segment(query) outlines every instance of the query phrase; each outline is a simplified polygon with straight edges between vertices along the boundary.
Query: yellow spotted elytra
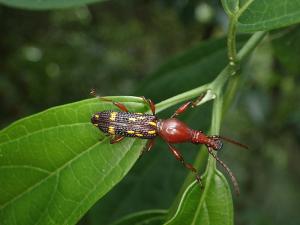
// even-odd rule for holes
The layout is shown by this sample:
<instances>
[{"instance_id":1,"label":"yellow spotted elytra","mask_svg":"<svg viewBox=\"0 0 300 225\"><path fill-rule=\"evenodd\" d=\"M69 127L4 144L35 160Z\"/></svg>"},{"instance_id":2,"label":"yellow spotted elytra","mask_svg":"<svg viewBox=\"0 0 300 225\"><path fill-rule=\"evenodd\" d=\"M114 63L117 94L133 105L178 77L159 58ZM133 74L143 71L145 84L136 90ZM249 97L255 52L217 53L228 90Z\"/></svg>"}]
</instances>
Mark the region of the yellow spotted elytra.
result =
<instances>
[{"instance_id":1,"label":"yellow spotted elytra","mask_svg":"<svg viewBox=\"0 0 300 225\"><path fill-rule=\"evenodd\" d=\"M118 135L128 137L136 137L144 139L151 139L157 136L157 120L156 116L149 114L145 114L144 113L142 117L140 114L128 112L120 112L108 110L106 111L102 111L95 114L92 118L91 122L101 130L105 133L113 135Z\"/></svg>"}]
</instances>

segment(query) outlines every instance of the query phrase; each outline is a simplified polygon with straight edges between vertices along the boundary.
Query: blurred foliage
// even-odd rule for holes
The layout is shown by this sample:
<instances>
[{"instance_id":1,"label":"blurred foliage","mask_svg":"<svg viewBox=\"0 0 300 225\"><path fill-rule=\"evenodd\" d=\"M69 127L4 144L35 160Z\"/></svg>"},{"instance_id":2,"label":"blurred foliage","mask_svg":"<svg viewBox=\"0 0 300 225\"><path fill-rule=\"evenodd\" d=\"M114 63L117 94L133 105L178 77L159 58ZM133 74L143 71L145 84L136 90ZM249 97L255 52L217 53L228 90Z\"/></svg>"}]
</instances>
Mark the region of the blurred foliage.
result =
<instances>
[{"instance_id":1,"label":"blurred foliage","mask_svg":"<svg viewBox=\"0 0 300 225\"><path fill-rule=\"evenodd\" d=\"M110 1L99 4L65 10L47 11L25 11L0 6L0 23L1 27L0 44L1 59L0 64L0 95L1 107L0 116L1 128L15 120L53 106L88 98L89 89L93 87L102 95L145 95L139 85L147 81L158 67L170 57L200 43L205 40L223 35L226 25L225 15L217 1L177 1L165 0L143 1L131 0L129 1ZM241 90L235 104L227 114L223 124L222 135L231 137L249 145L251 151L242 151L226 146L220 155L237 175L241 188L241 196L235 200L236 224L292 225L300 223L299 209L300 143L300 98L299 81L300 65L299 26L273 31L257 50L249 62L242 66L243 81ZM187 172L167 153L165 145L159 141L154 149L137 162L133 169L125 179L84 217L79 224L93 225L106 224L129 213L151 208L169 208ZM206 129L210 120L208 105L194 111L190 111L182 119L192 124L194 120L204 124L200 129ZM160 95L152 89L147 91L147 96L152 98L157 102L176 93L162 90ZM198 148L193 148L190 153L184 153L190 162ZM164 113L162 117L170 115L172 110Z\"/></svg>"}]
</instances>

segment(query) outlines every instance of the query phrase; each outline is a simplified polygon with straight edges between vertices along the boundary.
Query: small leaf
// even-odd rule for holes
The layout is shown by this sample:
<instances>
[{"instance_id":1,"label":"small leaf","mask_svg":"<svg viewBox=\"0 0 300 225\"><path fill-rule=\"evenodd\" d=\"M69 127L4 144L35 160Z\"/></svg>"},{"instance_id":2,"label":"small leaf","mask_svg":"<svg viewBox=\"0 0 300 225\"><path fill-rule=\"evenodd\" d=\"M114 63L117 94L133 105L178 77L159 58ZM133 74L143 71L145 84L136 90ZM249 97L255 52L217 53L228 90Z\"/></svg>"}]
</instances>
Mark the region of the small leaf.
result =
<instances>
[{"instance_id":1,"label":"small leaf","mask_svg":"<svg viewBox=\"0 0 300 225\"><path fill-rule=\"evenodd\" d=\"M91 3L95 2L104 1L105 0L68 0L66 1L58 0L12 0L0 0L0 4L1 3L8 6L21 8L28 9L44 9L42 10L51 9L55 9L73 7L78 6L82 6Z\"/></svg>"},{"instance_id":2,"label":"small leaf","mask_svg":"<svg viewBox=\"0 0 300 225\"><path fill-rule=\"evenodd\" d=\"M242 32L252 32L266 30L270 30L295 24L300 22L300 0L261 0L257 1L253 1L243 13L239 19L238 30Z\"/></svg>"},{"instance_id":3,"label":"small leaf","mask_svg":"<svg viewBox=\"0 0 300 225\"><path fill-rule=\"evenodd\" d=\"M235 14L236 12L239 8L239 0L221 0L223 7L226 13L229 15Z\"/></svg>"},{"instance_id":4,"label":"small leaf","mask_svg":"<svg viewBox=\"0 0 300 225\"><path fill-rule=\"evenodd\" d=\"M165 210L148 210L140 212L131 214L119 220L112 224L110 225L158 225L162 224L165 218L167 211Z\"/></svg>"},{"instance_id":5,"label":"small leaf","mask_svg":"<svg viewBox=\"0 0 300 225\"><path fill-rule=\"evenodd\" d=\"M117 144L111 145L108 138L89 122L91 115L95 112L114 108L110 102L100 102L97 98L83 101L53 108L18 121L0 132L0 217L1 225L20 224L24 225L37 224L45 225L50 224L73 224L100 198L122 179L133 165L146 142L138 139L127 139ZM122 102L132 111L145 111L145 107L140 98L133 97L113 98Z\"/></svg>"},{"instance_id":6,"label":"small leaf","mask_svg":"<svg viewBox=\"0 0 300 225\"><path fill-rule=\"evenodd\" d=\"M165 223L165 225L178 225L176 224L185 225L233 225L233 206L231 196L231 192L228 185L225 177L218 171L216 171L211 179L208 187L204 187L204 190L201 190L198 184L195 182L190 185L183 194L178 208L176 212L170 220Z\"/></svg>"}]
</instances>

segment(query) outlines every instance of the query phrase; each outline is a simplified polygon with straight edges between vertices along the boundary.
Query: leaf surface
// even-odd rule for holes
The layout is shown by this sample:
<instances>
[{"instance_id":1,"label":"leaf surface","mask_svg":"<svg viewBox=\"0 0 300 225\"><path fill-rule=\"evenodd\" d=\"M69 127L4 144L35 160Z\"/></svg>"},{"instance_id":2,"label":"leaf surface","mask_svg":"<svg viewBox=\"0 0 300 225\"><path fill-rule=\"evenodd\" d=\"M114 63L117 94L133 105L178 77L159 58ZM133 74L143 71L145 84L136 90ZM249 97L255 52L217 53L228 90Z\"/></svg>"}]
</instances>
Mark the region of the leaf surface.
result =
<instances>
[{"instance_id":1,"label":"leaf surface","mask_svg":"<svg viewBox=\"0 0 300 225\"><path fill-rule=\"evenodd\" d=\"M239 0L221 0L223 7L225 11L228 15L234 14L239 8Z\"/></svg>"},{"instance_id":2,"label":"leaf surface","mask_svg":"<svg viewBox=\"0 0 300 225\"><path fill-rule=\"evenodd\" d=\"M252 32L266 30L270 30L295 24L300 22L300 0L257 0L252 2L249 6L243 13L239 19L238 30L242 32Z\"/></svg>"},{"instance_id":3,"label":"leaf surface","mask_svg":"<svg viewBox=\"0 0 300 225\"><path fill-rule=\"evenodd\" d=\"M108 138L90 123L91 115L95 112L114 108L110 102L101 102L97 99L91 99L53 108L18 121L0 132L0 217L1 225L20 224L24 225L37 224L45 225L50 224L73 224L100 198L122 179L137 159L145 141L129 138L119 143L111 145ZM132 97L114 98L124 103L132 111L144 112L145 108L140 98Z\"/></svg>"},{"instance_id":4,"label":"leaf surface","mask_svg":"<svg viewBox=\"0 0 300 225\"><path fill-rule=\"evenodd\" d=\"M104 0L25 0L27 1L21 0L0 0L0 4L1 3L8 6L21 8L28 9L34 9L39 10L43 9L44 10L49 9L53 9L66 8L71 7L82 6L86 4L103 1Z\"/></svg>"},{"instance_id":5,"label":"leaf surface","mask_svg":"<svg viewBox=\"0 0 300 225\"><path fill-rule=\"evenodd\" d=\"M112 224L110 225L161 225L166 215L166 210L148 210L140 212L131 214L119 220Z\"/></svg>"},{"instance_id":6,"label":"leaf surface","mask_svg":"<svg viewBox=\"0 0 300 225\"><path fill-rule=\"evenodd\" d=\"M185 191L182 196L179 206L176 212L170 220L165 223L165 225L178 225L176 224L185 225L233 225L233 208L232 203L231 192L225 177L217 170L210 181L210 184L203 189L205 190L201 190L199 186L196 182L192 183Z\"/></svg>"}]
</instances>

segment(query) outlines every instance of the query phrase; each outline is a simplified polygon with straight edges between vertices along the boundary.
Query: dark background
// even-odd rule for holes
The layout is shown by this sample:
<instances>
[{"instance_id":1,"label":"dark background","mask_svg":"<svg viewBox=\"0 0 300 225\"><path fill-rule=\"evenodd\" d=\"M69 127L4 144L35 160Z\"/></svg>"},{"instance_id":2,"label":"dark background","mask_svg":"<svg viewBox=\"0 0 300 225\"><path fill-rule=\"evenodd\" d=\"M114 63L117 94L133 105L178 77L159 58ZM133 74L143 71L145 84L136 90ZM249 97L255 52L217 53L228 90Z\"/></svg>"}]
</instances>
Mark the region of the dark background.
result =
<instances>
[{"instance_id":1,"label":"dark background","mask_svg":"<svg viewBox=\"0 0 300 225\"><path fill-rule=\"evenodd\" d=\"M225 14L217 1L165 1L161 0L145 1L130 0L126 1L112 1L66 10L42 11L26 11L0 6L0 99L1 103L0 120L0 129L16 120L54 106L84 99L89 97L89 90L93 87L102 95L145 95L157 102L171 96L163 90L159 93L143 92L139 85L151 80L151 75L165 62L171 57L207 40L224 36L227 22ZM248 62L242 66L243 81L234 103L225 116L222 127L222 134L238 140L250 146L250 151L244 151L237 148L225 148L219 155L237 175L241 188L241 196L234 201L236 224L300 224L300 194L299 190L300 176L300 96L299 81L300 61L299 27L291 27L273 32L262 43ZM79 224L106 224L128 213L151 208L169 208L187 172L168 153L164 144L160 141L152 152L143 157L124 180L89 211ZM202 124L198 129L207 130L210 120L210 103L185 115L181 118L191 124ZM199 148L184 144L181 149L187 146L193 150L183 153L191 163ZM169 116L172 110L162 113L163 118ZM182 83L186 82L182 76Z\"/></svg>"}]
</instances>

